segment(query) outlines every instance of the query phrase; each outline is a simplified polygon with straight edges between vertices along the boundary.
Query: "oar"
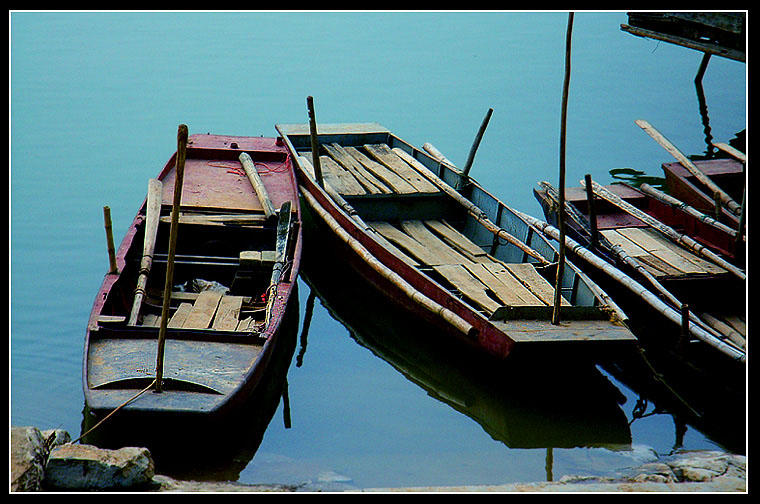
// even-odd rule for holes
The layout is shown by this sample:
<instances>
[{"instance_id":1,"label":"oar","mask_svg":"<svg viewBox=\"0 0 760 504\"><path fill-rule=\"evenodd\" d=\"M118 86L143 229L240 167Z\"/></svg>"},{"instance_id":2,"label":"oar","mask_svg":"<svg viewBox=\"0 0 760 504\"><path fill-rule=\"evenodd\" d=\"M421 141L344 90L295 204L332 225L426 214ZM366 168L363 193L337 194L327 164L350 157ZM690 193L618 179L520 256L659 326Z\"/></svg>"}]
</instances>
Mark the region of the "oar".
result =
<instances>
[{"instance_id":1,"label":"oar","mask_svg":"<svg viewBox=\"0 0 760 504\"><path fill-rule=\"evenodd\" d=\"M671 142L666 138L649 123L644 120L635 120L636 124L640 127L679 161L687 170L712 191L715 196L735 215L739 215L741 209L739 204L721 189L692 162Z\"/></svg>"},{"instance_id":2,"label":"oar","mask_svg":"<svg viewBox=\"0 0 760 504\"><path fill-rule=\"evenodd\" d=\"M675 242L683 245L700 256L727 270L742 280L746 280L746 274L738 268L719 257L714 253L688 236L683 234L679 233L630 204L610 192L596 182L592 182L595 194L649 225ZM585 180L580 183L585 186Z\"/></svg>"},{"instance_id":3,"label":"oar","mask_svg":"<svg viewBox=\"0 0 760 504\"><path fill-rule=\"evenodd\" d=\"M468 158L466 162L462 171L464 177L468 177L468 175L474 161L475 154L479 146L483 136L486 128L490 120L493 110L492 108L489 108L486 115L483 120L480 127L469 153Z\"/></svg>"},{"instance_id":4,"label":"oar","mask_svg":"<svg viewBox=\"0 0 760 504\"><path fill-rule=\"evenodd\" d=\"M143 253L135 294L131 311L128 321L128 326L133 326L137 324L137 320L144 296L148 278L152 265L154 251L162 201L162 182L157 179L149 179L146 209L146 214Z\"/></svg>"},{"instance_id":5,"label":"oar","mask_svg":"<svg viewBox=\"0 0 760 504\"><path fill-rule=\"evenodd\" d=\"M271 317L271 311L277 296L277 288L282 276L285 267L291 220L291 202L287 201L282 204L279 210L278 222L276 238L276 257L270 281L270 285L267 291L267 302L265 319L264 332L268 329Z\"/></svg>"}]
</instances>

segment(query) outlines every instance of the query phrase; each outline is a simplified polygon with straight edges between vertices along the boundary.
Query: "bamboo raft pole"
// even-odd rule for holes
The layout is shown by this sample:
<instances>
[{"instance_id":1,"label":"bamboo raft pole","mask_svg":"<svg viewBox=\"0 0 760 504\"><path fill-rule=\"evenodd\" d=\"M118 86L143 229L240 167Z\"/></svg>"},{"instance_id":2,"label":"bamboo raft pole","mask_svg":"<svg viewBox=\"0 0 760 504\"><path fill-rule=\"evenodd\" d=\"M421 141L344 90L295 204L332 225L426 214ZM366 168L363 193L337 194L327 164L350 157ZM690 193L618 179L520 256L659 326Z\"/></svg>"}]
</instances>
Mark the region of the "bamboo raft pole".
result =
<instances>
[{"instance_id":1,"label":"bamboo raft pole","mask_svg":"<svg viewBox=\"0 0 760 504\"><path fill-rule=\"evenodd\" d=\"M563 276L566 250L565 233L565 217L564 213L565 205L565 182L566 136L568 97L571 69L571 47L574 13L570 12L568 16L565 49L565 67L561 108L560 140L559 151L559 195L558 224L560 233L559 244L559 254L558 265L556 273L554 306L552 318L552 323L557 326L560 322L561 287Z\"/></svg>"},{"instance_id":2,"label":"bamboo raft pole","mask_svg":"<svg viewBox=\"0 0 760 504\"><path fill-rule=\"evenodd\" d=\"M481 224L488 230L495 235L514 245L527 254L540 262L545 266L551 263L539 253L520 240L492 222L483 211L479 207L468 200L434 173L412 156L402 149L398 148L392 148L393 152L403 159L413 168L461 205Z\"/></svg>"},{"instance_id":3,"label":"bamboo raft pole","mask_svg":"<svg viewBox=\"0 0 760 504\"><path fill-rule=\"evenodd\" d=\"M367 250L357 239L352 236L326 211L306 188L301 185L300 189L302 195L312 209L317 213L345 244L346 244L372 268L404 293L414 303L446 321L456 329L470 338L476 338L478 330L474 326L449 309L439 304L422 293L396 273L387 267Z\"/></svg>"},{"instance_id":4,"label":"bamboo raft pole","mask_svg":"<svg viewBox=\"0 0 760 504\"><path fill-rule=\"evenodd\" d=\"M746 274L738 268L719 257L714 253L705 247L686 235L679 233L630 204L610 192L596 182L592 182L595 193L607 201L617 206L628 213L649 225L672 240L683 245L697 254L730 272L742 280L746 280ZM585 181L581 181L581 184L585 185Z\"/></svg>"},{"instance_id":5,"label":"bamboo raft pole","mask_svg":"<svg viewBox=\"0 0 760 504\"><path fill-rule=\"evenodd\" d=\"M708 177L671 142L658 131L647 121L639 119L634 122L659 144L672 155L695 177L712 191L716 199L720 201L731 212L738 216L741 210L740 205L721 189Z\"/></svg>"},{"instance_id":6,"label":"bamboo raft pole","mask_svg":"<svg viewBox=\"0 0 760 504\"><path fill-rule=\"evenodd\" d=\"M241 163L248 178L251 183L258 198L264 210L265 216L268 219L276 215L274 207L263 183L260 177L252 159L248 153L242 152L239 157Z\"/></svg>"},{"instance_id":7,"label":"bamboo raft pole","mask_svg":"<svg viewBox=\"0 0 760 504\"><path fill-rule=\"evenodd\" d=\"M672 196L661 191L643 182L640 186L640 191L675 209L680 210L694 217L703 222L729 234L731 236L737 236L737 231L716 220Z\"/></svg>"},{"instance_id":8,"label":"bamboo raft pole","mask_svg":"<svg viewBox=\"0 0 760 504\"><path fill-rule=\"evenodd\" d=\"M166 277L164 286L163 303L158 337L156 371L155 392L162 392L162 383L165 339L169 315L173 279L174 261L176 249L179 215L185 166L188 135L188 127L182 123L178 128L177 139L177 151L175 165L175 184L174 189L167 262Z\"/></svg>"},{"instance_id":9,"label":"bamboo raft pole","mask_svg":"<svg viewBox=\"0 0 760 504\"><path fill-rule=\"evenodd\" d=\"M682 317L680 312L672 308L643 286L569 237L564 237L568 247L572 252L592 266L600 270L617 281L642 299L669 320L680 326L682 325ZM746 363L746 353L699 327L690 326L690 333L699 340L721 352L727 356L742 363ZM555 240L559 240L559 231L554 227L529 215L515 211L520 217L540 232Z\"/></svg>"},{"instance_id":10,"label":"bamboo raft pole","mask_svg":"<svg viewBox=\"0 0 760 504\"><path fill-rule=\"evenodd\" d=\"M422 147L425 151L438 161L447 165L451 168L455 169L459 171L453 163L445 156L431 143L425 142Z\"/></svg>"},{"instance_id":11,"label":"bamboo raft pole","mask_svg":"<svg viewBox=\"0 0 760 504\"><path fill-rule=\"evenodd\" d=\"M162 202L162 182L156 179L150 179L149 181L146 205L146 220L144 236L143 254L133 303L128 321L128 326L136 326L139 313L145 293L148 278L152 265Z\"/></svg>"}]
</instances>

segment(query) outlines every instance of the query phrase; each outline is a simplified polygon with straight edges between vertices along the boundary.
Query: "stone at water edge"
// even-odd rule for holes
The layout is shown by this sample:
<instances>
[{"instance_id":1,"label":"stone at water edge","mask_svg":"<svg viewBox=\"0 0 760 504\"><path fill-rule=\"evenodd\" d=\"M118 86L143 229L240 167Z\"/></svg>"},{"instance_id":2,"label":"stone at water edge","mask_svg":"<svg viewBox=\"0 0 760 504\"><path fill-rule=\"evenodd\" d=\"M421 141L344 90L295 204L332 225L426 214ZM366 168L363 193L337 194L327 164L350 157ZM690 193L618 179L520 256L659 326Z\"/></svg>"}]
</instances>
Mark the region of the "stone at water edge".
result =
<instances>
[{"instance_id":1,"label":"stone at water edge","mask_svg":"<svg viewBox=\"0 0 760 504\"><path fill-rule=\"evenodd\" d=\"M46 467L44 483L46 487L76 490L95 489L124 489L144 486L152 482L154 474L154 464L149 451L145 448L127 447L116 450L101 449L90 445L77 445L67 444L54 449L51 453Z\"/></svg>"}]
</instances>

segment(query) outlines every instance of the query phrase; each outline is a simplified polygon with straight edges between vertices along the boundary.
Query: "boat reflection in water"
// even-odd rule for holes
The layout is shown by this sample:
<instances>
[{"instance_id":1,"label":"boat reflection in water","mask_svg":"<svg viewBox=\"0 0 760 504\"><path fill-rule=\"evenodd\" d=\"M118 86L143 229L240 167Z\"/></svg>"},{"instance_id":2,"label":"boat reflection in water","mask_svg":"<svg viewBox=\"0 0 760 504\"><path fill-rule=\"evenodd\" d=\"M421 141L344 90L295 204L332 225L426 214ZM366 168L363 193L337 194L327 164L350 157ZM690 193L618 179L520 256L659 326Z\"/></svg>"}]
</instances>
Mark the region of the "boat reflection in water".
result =
<instances>
[{"instance_id":1,"label":"boat reflection in water","mask_svg":"<svg viewBox=\"0 0 760 504\"><path fill-rule=\"evenodd\" d=\"M548 465L552 448L603 447L618 450L631 449L631 435L626 416L619 405L627 398L589 362L569 360L563 356L544 355L540 358L525 355L513 360L514 355L502 361L436 336L423 324L395 308L387 298L358 277L347 266L334 258L318 257L323 246L308 246L323 243L324 237L308 236L308 222L304 229L308 249L300 273L312 290L307 305L311 305L315 293L330 314L347 328L356 342L367 348L433 397L474 420L493 438L511 448L546 448Z\"/></svg>"},{"instance_id":2,"label":"boat reflection in water","mask_svg":"<svg viewBox=\"0 0 760 504\"><path fill-rule=\"evenodd\" d=\"M295 351L298 329L299 314L298 295L294 292L293 300L289 304L271 361L258 387L249 400L224 417L212 419L179 414L172 416L165 414L152 418L144 414L129 415L127 411L121 410L83 438L81 442L104 448L116 449L127 446L138 446L148 448L154 461L156 474L162 474L178 479L205 481L235 481L254 456L277 409L281 396L285 402L284 415L285 426L289 427L287 396L287 373ZM85 408L83 413L82 432L86 432L101 420Z\"/></svg>"}]
</instances>

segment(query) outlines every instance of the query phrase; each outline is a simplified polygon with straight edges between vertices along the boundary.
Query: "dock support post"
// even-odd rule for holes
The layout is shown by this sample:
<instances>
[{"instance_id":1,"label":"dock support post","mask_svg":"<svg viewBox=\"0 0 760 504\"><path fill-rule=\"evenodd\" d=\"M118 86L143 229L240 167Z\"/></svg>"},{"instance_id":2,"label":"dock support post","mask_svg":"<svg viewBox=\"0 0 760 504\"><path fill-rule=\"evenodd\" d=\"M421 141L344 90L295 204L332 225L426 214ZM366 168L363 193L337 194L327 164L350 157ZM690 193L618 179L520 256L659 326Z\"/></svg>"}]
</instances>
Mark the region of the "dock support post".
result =
<instances>
[{"instance_id":1,"label":"dock support post","mask_svg":"<svg viewBox=\"0 0 760 504\"><path fill-rule=\"evenodd\" d=\"M178 128L177 141L177 150L175 166L175 182L167 262L166 278L164 288L162 312L159 332L157 354L155 391L160 394L162 385L163 365L165 342L173 279L174 261L176 250L177 234L186 156L186 149L188 137L188 127L182 123Z\"/></svg>"}]
</instances>

